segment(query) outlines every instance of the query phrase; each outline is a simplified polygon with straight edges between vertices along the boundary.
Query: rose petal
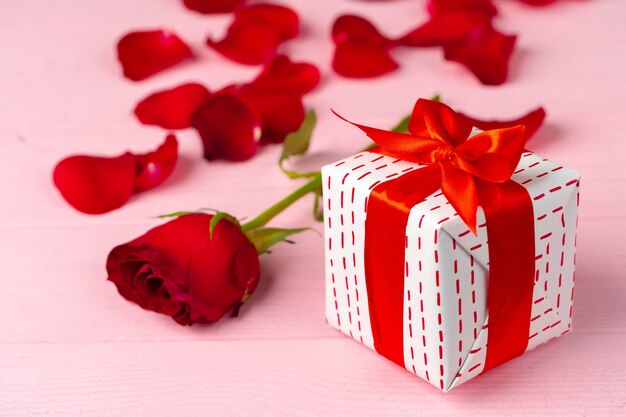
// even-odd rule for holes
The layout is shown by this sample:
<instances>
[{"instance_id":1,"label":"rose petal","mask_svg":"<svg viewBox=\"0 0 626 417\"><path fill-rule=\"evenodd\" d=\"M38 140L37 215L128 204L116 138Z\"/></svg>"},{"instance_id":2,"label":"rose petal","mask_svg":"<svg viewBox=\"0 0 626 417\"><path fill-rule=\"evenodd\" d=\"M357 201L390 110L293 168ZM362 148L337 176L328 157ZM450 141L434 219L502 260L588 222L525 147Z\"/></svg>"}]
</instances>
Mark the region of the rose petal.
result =
<instances>
[{"instance_id":1,"label":"rose petal","mask_svg":"<svg viewBox=\"0 0 626 417\"><path fill-rule=\"evenodd\" d=\"M490 25L492 17L484 13L469 11L460 11L462 12L441 13L433 16L429 21L410 32L399 40L403 45L412 46L440 46L461 40L471 34L472 30Z\"/></svg>"},{"instance_id":2,"label":"rose petal","mask_svg":"<svg viewBox=\"0 0 626 417\"><path fill-rule=\"evenodd\" d=\"M133 244L140 241L150 233L150 232L126 244L120 245L113 249L107 259L108 280L112 281L116 286L119 293L128 300L136 303L143 308L169 315L181 324L190 324L188 320L183 320L187 307L173 296L179 287L186 284L185 273L186 267L178 264L166 254L158 251L149 243ZM182 245L187 241L181 236L176 242Z\"/></svg>"},{"instance_id":3,"label":"rose petal","mask_svg":"<svg viewBox=\"0 0 626 417\"><path fill-rule=\"evenodd\" d=\"M192 125L198 132L202 138L204 149L204 157L209 160L218 159L224 159L234 161L242 161L250 158L255 154L261 134L261 120L256 110L240 96L231 92L224 91L213 96L195 113L192 119Z\"/></svg>"},{"instance_id":4,"label":"rose petal","mask_svg":"<svg viewBox=\"0 0 626 417\"><path fill-rule=\"evenodd\" d=\"M299 17L294 10L288 7L280 5L264 3L259 3L248 6L237 11L235 16L235 20L243 24L250 23L262 23L267 25L268 29L276 32L280 39L283 41L294 38L299 34Z\"/></svg>"},{"instance_id":5,"label":"rose petal","mask_svg":"<svg viewBox=\"0 0 626 417\"><path fill-rule=\"evenodd\" d=\"M332 38L336 45L333 58L332 66L335 72L345 77L358 78L376 77L392 71L398 68L398 64L391 58L389 51L394 45L393 41L380 34L376 28L367 20L358 16L350 15L342 15L334 22L332 30Z\"/></svg>"},{"instance_id":6,"label":"rose petal","mask_svg":"<svg viewBox=\"0 0 626 417\"><path fill-rule=\"evenodd\" d=\"M257 254L255 248L237 226L227 221L219 221L213 231L213 240L201 251L194 251L189 262L189 290L198 300L205 304L216 307L221 307L221 311L225 312L235 306L242 298L246 290L251 295L256 288L260 274L260 268ZM202 321L192 314L192 322ZM222 317L206 317L212 322ZM206 277L216 277L210 280Z\"/></svg>"},{"instance_id":7,"label":"rose petal","mask_svg":"<svg viewBox=\"0 0 626 417\"><path fill-rule=\"evenodd\" d=\"M255 4L241 9L236 12L234 21L230 26L225 37L218 42L207 38L207 44L221 54L233 61L248 65L255 65L264 63L276 55L277 50L281 43L296 36L299 31L299 19L297 14L291 9L287 7L269 4Z\"/></svg>"},{"instance_id":8,"label":"rose petal","mask_svg":"<svg viewBox=\"0 0 626 417\"><path fill-rule=\"evenodd\" d=\"M519 0L526 4L533 6L546 6L552 4L556 2L556 0Z\"/></svg>"},{"instance_id":9,"label":"rose petal","mask_svg":"<svg viewBox=\"0 0 626 417\"><path fill-rule=\"evenodd\" d=\"M331 34L334 44L340 44L349 41L358 39L373 44L378 44L386 47L390 46L391 40L381 34L373 24L364 18L356 15L340 15L335 21L331 30Z\"/></svg>"},{"instance_id":10,"label":"rose petal","mask_svg":"<svg viewBox=\"0 0 626 417\"><path fill-rule=\"evenodd\" d=\"M187 83L171 89L161 91L154 93L138 103L134 111L141 123L149 125L156 125L168 129L180 129L190 127L191 119L194 112L204 103L210 98L210 91L201 85L196 83Z\"/></svg>"},{"instance_id":11,"label":"rose petal","mask_svg":"<svg viewBox=\"0 0 626 417\"><path fill-rule=\"evenodd\" d=\"M212 14L229 13L234 11L246 0L183 0L184 6L191 10L204 14Z\"/></svg>"},{"instance_id":12,"label":"rose petal","mask_svg":"<svg viewBox=\"0 0 626 417\"><path fill-rule=\"evenodd\" d=\"M178 156L178 145L175 135L169 134L166 138L164 143L157 148L156 150L146 154L136 156L136 167L135 192L143 191L151 189L159 185L163 182L171 175L175 168Z\"/></svg>"},{"instance_id":13,"label":"rose petal","mask_svg":"<svg viewBox=\"0 0 626 417\"><path fill-rule=\"evenodd\" d=\"M242 98L255 109L262 123L261 143L278 143L283 142L287 134L298 129L306 116L302 100L302 96L313 89L319 83L319 72L315 66L307 63L295 63L285 56L278 56L266 64L262 72L250 83L239 85L233 85L226 87L221 91L232 93Z\"/></svg>"},{"instance_id":14,"label":"rose petal","mask_svg":"<svg viewBox=\"0 0 626 417\"><path fill-rule=\"evenodd\" d=\"M383 75L396 70L399 66L390 56L388 49L357 40L342 43L336 46L332 63L333 70L339 75L350 78L369 78Z\"/></svg>"},{"instance_id":15,"label":"rose petal","mask_svg":"<svg viewBox=\"0 0 626 417\"><path fill-rule=\"evenodd\" d=\"M257 111L262 121L262 143L282 143L288 133L292 132L298 129L304 120L305 116L305 110L302 101L302 96L298 94L265 89L260 89L253 85L243 86L238 90L241 94Z\"/></svg>"},{"instance_id":16,"label":"rose petal","mask_svg":"<svg viewBox=\"0 0 626 417\"><path fill-rule=\"evenodd\" d=\"M484 131L513 127L518 125L522 125L526 126L526 134L528 138L532 137L542 124L545 118L546 114L545 110L541 107L538 108L519 118L506 121L487 121L476 119L461 113L458 113L470 122L474 126Z\"/></svg>"},{"instance_id":17,"label":"rose petal","mask_svg":"<svg viewBox=\"0 0 626 417\"><path fill-rule=\"evenodd\" d=\"M141 31L128 33L119 40L117 47L119 61L122 64L124 76L134 81L142 80L167 68L174 66L180 62L192 57L192 50L174 33L161 30L153 30L151 31Z\"/></svg>"},{"instance_id":18,"label":"rose petal","mask_svg":"<svg viewBox=\"0 0 626 417\"><path fill-rule=\"evenodd\" d=\"M118 208L124 205L133 193L135 185L135 177L136 169L135 158L132 154L127 152L117 157L109 158L81 155L71 156L59 162L55 168L53 174L54 183L65 200L76 209L86 214L101 214Z\"/></svg>"},{"instance_id":19,"label":"rose petal","mask_svg":"<svg viewBox=\"0 0 626 417\"><path fill-rule=\"evenodd\" d=\"M476 12L484 14L491 17L496 16L498 12L497 9L491 0L430 0L427 7L431 16L453 12L457 12L461 11L468 12Z\"/></svg>"},{"instance_id":20,"label":"rose petal","mask_svg":"<svg viewBox=\"0 0 626 417\"><path fill-rule=\"evenodd\" d=\"M270 30L266 30L266 25L262 24L248 24L244 25L231 26L226 37L221 40L216 42L211 39L207 39L207 44L225 57L233 61L246 65L256 65L264 63L274 56L281 42L276 33Z\"/></svg>"},{"instance_id":21,"label":"rose petal","mask_svg":"<svg viewBox=\"0 0 626 417\"><path fill-rule=\"evenodd\" d=\"M478 79L484 84L489 85L500 85L506 81L508 74L508 65L510 57L513 51L516 39L516 35L505 35L490 27L475 29L470 35L461 41L444 45L444 55L446 60L458 62L462 64L475 74Z\"/></svg>"},{"instance_id":22,"label":"rose petal","mask_svg":"<svg viewBox=\"0 0 626 417\"><path fill-rule=\"evenodd\" d=\"M250 84L259 89L287 91L302 95L311 91L319 84L320 78L320 73L316 66L312 64L299 62L295 63L286 56L282 55L275 57Z\"/></svg>"},{"instance_id":23,"label":"rose petal","mask_svg":"<svg viewBox=\"0 0 626 417\"><path fill-rule=\"evenodd\" d=\"M155 151L142 155L135 155L129 152L116 157L102 157L83 155L75 155L64 159L57 164L53 173L53 182L66 201L76 209L87 214L100 214L108 212L123 206L133 193L153 188L163 182L171 173L175 167L177 155L177 141L173 135L169 135L163 144Z\"/></svg>"}]
</instances>

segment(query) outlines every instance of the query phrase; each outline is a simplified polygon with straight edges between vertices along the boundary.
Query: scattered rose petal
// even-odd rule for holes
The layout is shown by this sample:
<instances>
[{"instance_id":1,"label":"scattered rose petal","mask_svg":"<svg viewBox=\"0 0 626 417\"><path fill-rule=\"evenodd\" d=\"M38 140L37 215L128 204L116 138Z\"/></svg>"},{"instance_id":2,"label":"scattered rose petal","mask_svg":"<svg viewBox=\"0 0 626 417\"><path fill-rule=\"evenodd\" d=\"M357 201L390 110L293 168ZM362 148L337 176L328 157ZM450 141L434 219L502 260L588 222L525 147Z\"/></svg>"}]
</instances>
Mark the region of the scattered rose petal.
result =
<instances>
[{"instance_id":1,"label":"scattered rose petal","mask_svg":"<svg viewBox=\"0 0 626 417\"><path fill-rule=\"evenodd\" d=\"M86 214L100 214L108 212L123 206L133 193L155 187L161 183L170 175L174 168L177 156L177 143L175 137L170 135L163 144L156 151L143 155L135 155L129 152L116 157L101 157L82 155L71 156L60 161L55 168L53 174L53 181L66 201L76 209Z\"/></svg>"},{"instance_id":2,"label":"scattered rose petal","mask_svg":"<svg viewBox=\"0 0 626 417\"><path fill-rule=\"evenodd\" d=\"M496 16L498 12L497 9L491 0L429 0L427 8L431 16L450 13L451 12L470 12L481 13L489 16L490 17Z\"/></svg>"},{"instance_id":3,"label":"scattered rose petal","mask_svg":"<svg viewBox=\"0 0 626 417\"><path fill-rule=\"evenodd\" d=\"M291 61L288 57L278 55L267 63L257 77L252 82L227 86L220 92L231 94L245 101L233 110L237 114L250 114L249 107L253 108L253 113L260 119L261 127L255 133L262 132L261 143L281 143L287 134L298 129L305 117L305 109L302 101L303 95L311 91L318 85L320 78L319 70L313 64ZM212 94L202 85L191 83L155 93L145 99L136 106L135 112L142 123L156 125L169 129L173 129L191 127L195 112L211 100ZM215 119L199 121L215 113L216 108L224 112L226 100L231 103L234 99L229 100L221 99L209 106L212 110L199 117L196 128L205 139L208 158L219 158L235 160L248 159L256 150L256 141L251 148L248 140L234 141L231 147L238 143L244 147L239 154L230 148L224 157L220 150L213 152L215 136L207 131L206 126L218 121ZM236 116L236 125L249 126L249 119ZM228 138L233 132L224 134ZM247 137L236 134L237 138Z\"/></svg>"},{"instance_id":4,"label":"scattered rose petal","mask_svg":"<svg viewBox=\"0 0 626 417\"><path fill-rule=\"evenodd\" d=\"M298 129L304 120L305 115L305 111L301 95L287 92L259 89L252 85L241 86L240 92L245 98L257 111L262 121L262 143L282 143L288 133L292 132Z\"/></svg>"},{"instance_id":5,"label":"scattered rose petal","mask_svg":"<svg viewBox=\"0 0 626 417\"><path fill-rule=\"evenodd\" d=\"M266 62L275 56L281 43L297 36L299 29L299 17L293 10L288 7L270 4L255 4L238 10L235 14L234 20L228 29L226 36L218 42L207 38L207 44L226 57L236 62L248 65L258 65Z\"/></svg>"},{"instance_id":6,"label":"scattered rose petal","mask_svg":"<svg viewBox=\"0 0 626 417\"><path fill-rule=\"evenodd\" d=\"M519 0L526 4L533 6L546 6L552 4L556 2L556 0Z\"/></svg>"},{"instance_id":7,"label":"scattered rose petal","mask_svg":"<svg viewBox=\"0 0 626 417\"><path fill-rule=\"evenodd\" d=\"M236 62L247 65L257 65L265 62L275 55L281 41L274 31L267 31L265 25L252 23L244 25L231 26L226 37L217 42L210 39L207 40L207 44L224 56Z\"/></svg>"},{"instance_id":8,"label":"scattered rose petal","mask_svg":"<svg viewBox=\"0 0 626 417\"><path fill-rule=\"evenodd\" d=\"M287 134L297 130L303 122L305 115L305 110L302 101L302 96L316 87L319 82L320 76L319 71L314 65L306 63L295 63L285 56L278 56L265 66L263 70L251 83L230 87L241 94L258 112L262 121L262 143L282 143Z\"/></svg>"},{"instance_id":9,"label":"scattered rose petal","mask_svg":"<svg viewBox=\"0 0 626 417\"><path fill-rule=\"evenodd\" d=\"M274 58L251 83L257 88L267 90L272 90L289 91L294 93L303 95L311 91L319 84L320 78L320 73L316 66L312 64L300 62L296 63L292 62L287 56L281 55Z\"/></svg>"},{"instance_id":10,"label":"scattered rose petal","mask_svg":"<svg viewBox=\"0 0 626 417\"><path fill-rule=\"evenodd\" d=\"M508 68L509 60L512 54L516 39L516 35L505 35L490 27L476 29L467 37L461 41L444 45L444 59L461 63L474 73L477 78L484 84L489 85L500 85L506 81L508 74Z\"/></svg>"},{"instance_id":11,"label":"scattered rose petal","mask_svg":"<svg viewBox=\"0 0 626 417\"><path fill-rule=\"evenodd\" d=\"M267 29L276 32L282 41L294 38L299 34L299 18L296 12L292 9L288 7L280 5L265 3L259 3L248 6L237 11L235 19L243 23L262 23L267 25Z\"/></svg>"},{"instance_id":12,"label":"scattered rose petal","mask_svg":"<svg viewBox=\"0 0 626 417\"><path fill-rule=\"evenodd\" d=\"M332 66L336 73L345 77L356 78L366 78L379 76L398 69L398 65L389 54L389 50L394 46L395 42L381 34L372 23L361 17L353 15L341 15L334 23L332 29L332 38L336 46L333 59Z\"/></svg>"},{"instance_id":13,"label":"scattered rose petal","mask_svg":"<svg viewBox=\"0 0 626 417\"><path fill-rule=\"evenodd\" d=\"M385 45L389 44L390 41L387 37L383 36L373 24L361 16L345 14L338 17L335 21L332 27L331 34L333 42L337 44L353 39L363 39L373 43L379 43Z\"/></svg>"},{"instance_id":14,"label":"scattered rose petal","mask_svg":"<svg viewBox=\"0 0 626 417\"><path fill-rule=\"evenodd\" d=\"M214 14L229 13L234 11L243 4L245 0L183 0L183 4L189 9L204 14Z\"/></svg>"},{"instance_id":15,"label":"scattered rose petal","mask_svg":"<svg viewBox=\"0 0 626 417\"><path fill-rule=\"evenodd\" d=\"M136 168L135 163L135 158L131 153L126 153L117 157L109 158L79 155L69 157L59 162L55 168L53 175L54 184L59 190L66 201L76 209L82 212L90 214L101 214L123 206L133 193Z\"/></svg>"},{"instance_id":16,"label":"scattered rose petal","mask_svg":"<svg viewBox=\"0 0 626 417\"><path fill-rule=\"evenodd\" d=\"M390 55L388 49L377 47L372 47L372 45L358 41L348 41L336 46L332 66L336 73L342 76L350 78L367 78L379 76L393 71L397 69L398 65Z\"/></svg>"},{"instance_id":17,"label":"scattered rose petal","mask_svg":"<svg viewBox=\"0 0 626 417\"><path fill-rule=\"evenodd\" d=\"M138 103L134 111L141 123L149 125L156 125L168 129L181 129L190 127L192 114L204 103L208 100L211 95L208 89L201 85L196 83L187 83L171 89L161 91L154 93Z\"/></svg>"},{"instance_id":18,"label":"scattered rose petal","mask_svg":"<svg viewBox=\"0 0 626 417\"><path fill-rule=\"evenodd\" d=\"M471 34L475 29L491 25L491 16L484 13L472 11L458 11L460 12L442 13L432 16L430 20L402 37L400 41L403 45L412 46L441 46L462 40Z\"/></svg>"},{"instance_id":19,"label":"scattered rose petal","mask_svg":"<svg viewBox=\"0 0 626 417\"><path fill-rule=\"evenodd\" d=\"M175 168L177 161L178 149L178 145L175 135L169 134L166 138L165 142L154 151L146 154L136 155L136 165L135 192L144 191L154 188L162 183L171 175Z\"/></svg>"},{"instance_id":20,"label":"scattered rose petal","mask_svg":"<svg viewBox=\"0 0 626 417\"><path fill-rule=\"evenodd\" d=\"M336 47L333 59L333 68L338 74L348 77L374 77L395 70L398 66L389 53L395 46L427 47L438 46L443 47L445 59L465 65L485 85L499 85L507 80L509 61L515 45L516 36L503 34L494 28L492 22L498 11L492 0L428 0L427 9L430 15L429 20L398 39L391 39L384 36L368 20L352 15L341 15L333 25L332 36ZM544 6L553 3L557 0L519 0L525 3L536 6Z\"/></svg>"},{"instance_id":21,"label":"scattered rose petal","mask_svg":"<svg viewBox=\"0 0 626 417\"><path fill-rule=\"evenodd\" d=\"M119 40L117 47L119 61L122 64L124 76L134 81L142 80L163 70L173 66L193 56L191 49L174 33L161 30L154 30L150 31L144 31L132 32L125 35Z\"/></svg>"},{"instance_id":22,"label":"scattered rose petal","mask_svg":"<svg viewBox=\"0 0 626 417\"><path fill-rule=\"evenodd\" d=\"M522 125L526 126L527 138L532 137L542 124L545 118L546 114L545 110L541 107L538 108L519 118L506 121L487 121L479 120L463 114L458 113L463 117L469 121L472 125L484 131L506 128L512 127L518 125Z\"/></svg>"},{"instance_id":23,"label":"scattered rose petal","mask_svg":"<svg viewBox=\"0 0 626 417\"><path fill-rule=\"evenodd\" d=\"M252 106L239 95L232 91L222 91L214 95L202 106L197 110L192 119L192 125L200 134L204 148L204 157L209 160L220 159L235 161L242 161L251 158L256 152L261 134L261 121L256 109Z\"/></svg>"}]
</instances>

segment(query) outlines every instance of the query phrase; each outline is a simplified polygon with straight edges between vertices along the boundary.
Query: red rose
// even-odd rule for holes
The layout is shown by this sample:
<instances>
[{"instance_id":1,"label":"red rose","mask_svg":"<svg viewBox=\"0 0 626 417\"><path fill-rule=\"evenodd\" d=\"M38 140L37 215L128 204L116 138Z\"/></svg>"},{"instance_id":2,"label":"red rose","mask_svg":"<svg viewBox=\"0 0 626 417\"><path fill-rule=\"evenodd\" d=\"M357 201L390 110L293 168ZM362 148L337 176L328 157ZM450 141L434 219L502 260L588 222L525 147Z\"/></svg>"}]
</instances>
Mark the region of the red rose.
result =
<instances>
[{"instance_id":1,"label":"red rose","mask_svg":"<svg viewBox=\"0 0 626 417\"><path fill-rule=\"evenodd\" d=\"M168 315L181 325L188 325L201 322L214 322L222 318L227 311L237 307L253 293L259 281L260 267L256 249L239 227L226 220L219 220L210 234L211 214L187 214L152 229L145 234L112 250L107 261L108 279L114 283L122 296L146 309Z\"/></svg>"}]
</instances>

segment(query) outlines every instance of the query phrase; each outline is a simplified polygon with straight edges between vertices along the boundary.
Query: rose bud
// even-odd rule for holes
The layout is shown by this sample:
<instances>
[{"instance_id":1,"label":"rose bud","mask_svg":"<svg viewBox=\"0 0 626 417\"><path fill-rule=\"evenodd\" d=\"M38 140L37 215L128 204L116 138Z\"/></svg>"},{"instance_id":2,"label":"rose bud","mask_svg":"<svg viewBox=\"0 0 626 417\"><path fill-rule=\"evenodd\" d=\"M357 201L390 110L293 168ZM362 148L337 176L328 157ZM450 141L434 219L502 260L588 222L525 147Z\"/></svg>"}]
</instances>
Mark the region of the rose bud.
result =
<instances>
[{"instance_id":1,"label":"rose bud","mask_svg":"<svg viewBox=\"0 0 626 417\"><path fill-rule=\"evenodd\" d=\"M115 247L108 256L107 265L108 279L114 283L122 296L146 309L170 316L181 325L215 322L232 309L237 313L239 307L254 291L260 278L260 268L257 250L240 228L235 219L223 213L214 215L195 213L184 215L152 229L145 234L127 243Z\"/></svg>"}]
</instances>

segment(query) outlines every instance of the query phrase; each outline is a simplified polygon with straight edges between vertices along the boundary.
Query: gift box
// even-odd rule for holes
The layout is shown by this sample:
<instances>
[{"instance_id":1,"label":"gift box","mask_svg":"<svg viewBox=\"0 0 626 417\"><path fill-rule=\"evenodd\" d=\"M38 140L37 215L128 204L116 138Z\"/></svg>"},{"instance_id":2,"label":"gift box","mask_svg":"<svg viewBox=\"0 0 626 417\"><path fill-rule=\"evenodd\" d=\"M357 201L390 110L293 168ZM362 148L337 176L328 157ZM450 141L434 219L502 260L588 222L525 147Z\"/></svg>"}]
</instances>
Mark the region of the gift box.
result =
<instances>
[{"instance_id":1,"label":"gift box","mask_svg":"<svg viewBox=\"0 0 626 417\"><path fill-rule=\"evenodd\" d=\"M511 179L516 192L529 202L522 204L510 195L498 196L477 209L475 234L436 184L427 186L427 196L414 194L434 173L411 177L427 166L376 150L357 154L322 168L325 220L326 292L326 319L331 326L400 365L445 392L506 361L571 331L579 180L579 173L524 150ZM470 136L481 133L474 128Z\"/></svg>"}]
</instances>

